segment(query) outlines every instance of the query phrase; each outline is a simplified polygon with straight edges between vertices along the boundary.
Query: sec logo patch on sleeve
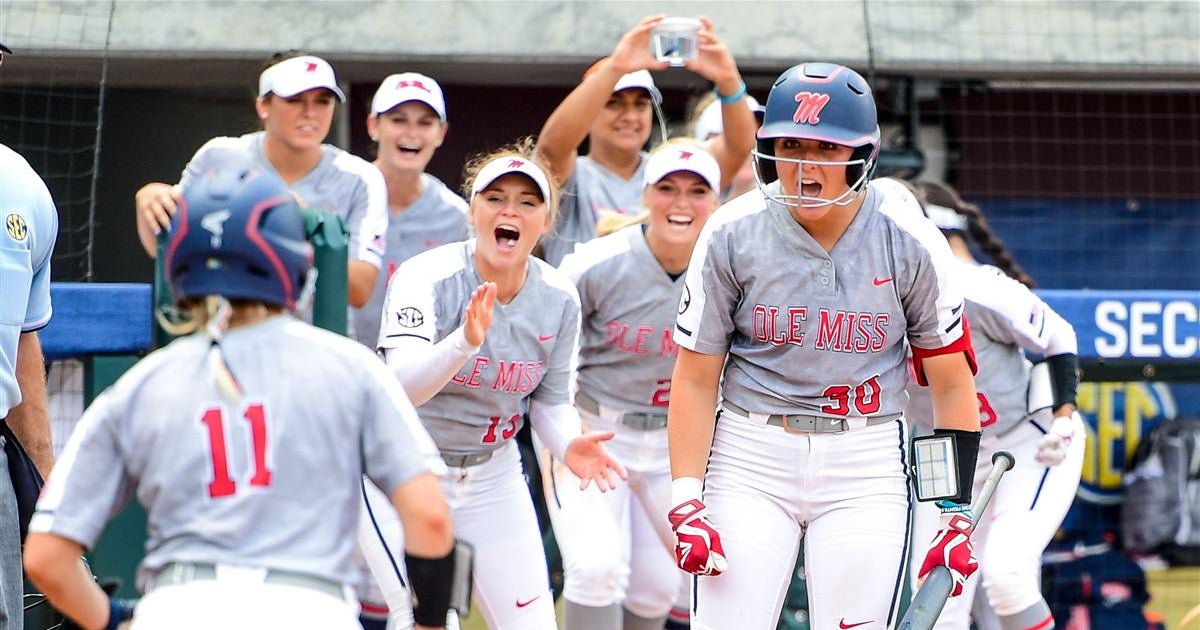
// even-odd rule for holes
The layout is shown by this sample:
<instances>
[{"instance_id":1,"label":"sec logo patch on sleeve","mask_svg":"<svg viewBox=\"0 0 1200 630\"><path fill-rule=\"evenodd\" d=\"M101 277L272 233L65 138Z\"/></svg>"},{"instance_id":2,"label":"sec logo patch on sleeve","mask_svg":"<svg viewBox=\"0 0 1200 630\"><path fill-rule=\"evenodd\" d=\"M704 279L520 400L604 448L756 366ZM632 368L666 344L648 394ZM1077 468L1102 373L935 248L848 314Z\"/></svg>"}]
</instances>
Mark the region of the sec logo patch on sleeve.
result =
<instances>
[{"instance_id":1,"label":"sec logo patch on sleeve","mask_svg":"<svg viewBox=\"0 0 1200 630\"><path fill-rule=\"evenodd\" d=\"M405 307L397 312L397 322L401 327L411 328L419 326L423 323L424 317L421 311L414 307Z\"/></svg>"},{"instance_id":2,"label":"sec logo patch on sleeve","mask_svg":"<svg viewBox=\"0 0 1200 630\"><path fill-rule=\"evenodd\" d=\"M682 314L690 307L691 300L690 290L685 283L678 309L678 314Z\"/></svg>"},{"instance_id":3,"label":"sec logo patch on sleeve","mask_svg":"<svg viewBox=\"0 0 1200 630\"><path fill-rule=\"evenodd\" d=\"M28 231L27 225L22 215L14 213L7 215L5 222L6 229L10 237L17 241L25 241Z\"/></svg>"}]
</instances>

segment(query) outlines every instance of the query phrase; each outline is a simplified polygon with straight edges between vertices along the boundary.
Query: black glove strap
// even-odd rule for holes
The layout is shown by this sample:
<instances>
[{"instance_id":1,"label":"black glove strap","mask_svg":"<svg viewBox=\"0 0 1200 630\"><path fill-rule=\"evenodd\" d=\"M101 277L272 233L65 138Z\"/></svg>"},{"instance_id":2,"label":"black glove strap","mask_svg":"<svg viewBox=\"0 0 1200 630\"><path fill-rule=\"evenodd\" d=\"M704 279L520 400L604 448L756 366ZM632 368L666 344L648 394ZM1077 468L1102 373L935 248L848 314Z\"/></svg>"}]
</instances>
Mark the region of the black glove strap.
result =
<instances>
[{"instance_id":1,"label":"black glove strap","mask_svg":"<svg viewBox=\"0 0 1200 630\"><path fill-rule=\"evenodd\" d=\"M947 435L951 437L954 444L959 478L959 494L955 497L949 497L945 500L961 505L969 505L972 499L974 475L977 462L981 432L950 429L935 428L934 435Z\"/></svg>"},{"instance_id":2,"label":"black glove strap","mask_svg":"<svg viewBox=\"0 0 1200 630\"><path fill-rule=\"evenodd\" d=\"M413 614L416 625L439 627L445 624L450 601L455 569L455 554L453 550L442 558L421 558L408 554L405 559L411 586L415 601Z\"/></svg>"}]
</instances>

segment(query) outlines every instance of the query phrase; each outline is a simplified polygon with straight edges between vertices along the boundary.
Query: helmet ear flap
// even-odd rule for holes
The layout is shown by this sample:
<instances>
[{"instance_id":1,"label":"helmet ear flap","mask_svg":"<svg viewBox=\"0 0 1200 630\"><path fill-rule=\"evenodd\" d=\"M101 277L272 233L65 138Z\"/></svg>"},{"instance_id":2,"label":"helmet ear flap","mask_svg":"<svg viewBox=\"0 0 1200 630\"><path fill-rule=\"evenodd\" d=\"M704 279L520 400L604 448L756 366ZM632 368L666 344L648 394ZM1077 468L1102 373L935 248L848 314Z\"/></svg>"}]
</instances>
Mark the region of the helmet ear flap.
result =
<instances>
[{"instance_id":1,"label":"helmet ear flap","mask_svg":"<svg viewBox=\"0 0 1200 630\"><path fill-rule=\"evenodd\" d=\"M763 184L767 184L778 180L778 175L774 160L755 156L754 163L754 167L758 173L759 181ZM757 153L763 156L774 156L774 139L757 139Z\"/></svg>"},{"instance_id":2,"label":"helmet ear flap","mask_svg":"<svg viewBox=\"0 0 1200 630\"><path fill-rule=\"evenodd\" d=\"M856 190L863 188L873 176L876 168L878 151L875 145L864 145L854 149L851 158L852 162L862 160L862 164L851 164L846 166L846 178L847 184L852 186ZM867 176L863 178L864 168Z\"/></svg>"}]
</instances>

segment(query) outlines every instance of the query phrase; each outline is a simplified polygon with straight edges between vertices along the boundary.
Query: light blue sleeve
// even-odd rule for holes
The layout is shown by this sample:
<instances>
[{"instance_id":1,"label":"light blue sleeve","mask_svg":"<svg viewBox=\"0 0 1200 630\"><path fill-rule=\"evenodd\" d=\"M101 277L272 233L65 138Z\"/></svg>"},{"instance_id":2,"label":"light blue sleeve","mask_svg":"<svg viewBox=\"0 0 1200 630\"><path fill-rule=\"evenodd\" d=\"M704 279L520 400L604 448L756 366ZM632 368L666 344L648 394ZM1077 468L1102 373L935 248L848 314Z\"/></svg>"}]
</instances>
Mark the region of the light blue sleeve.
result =
<instances>
[{"instance_id":1,"label":"light blue sleeve","mask_svg":"<svg viewBox=\"0 0 1200 630\"><path fill-rule=\"evenodd\" d=\"M51 274L51 260L57 237L58 225L58 214L52 198L44 183L39 179L37 183L41 189L37 195L36 206L30 216L31 222L30 230L32 238L30 256L32 279L29 298L22 330L26 332L40 329L49 322L52 312L50 292Z\"/></svg>"}]
</instances>

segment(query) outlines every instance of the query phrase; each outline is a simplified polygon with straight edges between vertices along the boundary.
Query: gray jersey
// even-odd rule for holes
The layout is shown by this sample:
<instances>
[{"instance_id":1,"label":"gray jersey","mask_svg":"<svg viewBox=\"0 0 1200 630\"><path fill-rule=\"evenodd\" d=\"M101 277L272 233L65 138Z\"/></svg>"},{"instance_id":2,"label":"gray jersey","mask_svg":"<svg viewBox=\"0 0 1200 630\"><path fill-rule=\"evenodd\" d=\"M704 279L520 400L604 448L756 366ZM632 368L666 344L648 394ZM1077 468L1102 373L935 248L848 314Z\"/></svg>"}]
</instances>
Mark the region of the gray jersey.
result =
<instances>
[{"instance_id":1,"label":"gray jersey","mask_svg":"<svg viewBox=\"0 0 1200 630\"><path fill-rule=\"evenodd\" d=\"M357 575L352 563L363 473L388 492L421 473L443 474L445 467L402 390L382 362L362 345L283 315L249 327L228 331L222 341L223 354L246 394L242 405L229 405L219 394L208 368L209 339L200 333L181 338L139 362L88 408L55 467L31 525L31 531L50 532L92 547L108 519L134 494L147 511L149 526L141 580L171 562L224 563L292 571L347 583Z\"/></svg>"},{"instance_id":2,"label":"gray jersey","mask_svg":"<svg viewBox=\"0 0 1200 630\"><path fill-rule=\"evenodd\" d=\"M650 413L665 413L669 398L670 381L678 348L672 337L677 308L684 281L682 276L673 281L665 272L647 244L642 225L635 225L581 245L564 259L560 268L576 285L582 306L582 326L578 384L581 391L603 404L620 410Z\"/></svg>"},{"instance_id":3,"label":"gray jersey","mask_svg":"<svg viewBox=\"0 0 1200 630\"><path fill-rule=\"evenodd\" d=\"M385 251L381 268L374 291L363 308L351 309L355 339L370 347L375 347L379 334L380 319L385 297L387 280L401 263L419 253L444 244L465 240L468 236L467 221L468 204L437 178L428 174L422 174L423 193L401 213L389 213Z\"/></svg>"},{"instance_id":4,"label":"gray jersey","mask_svg":"<svg viewBox=\"0 0 1200 630\"><path fill-rule=\"evenodd\" d=\"M420 407L420 417L442 451L462 454L497 450L515 436L521 425L528 398L549 405L571 403L579 332L579 298L573 285L560 271L533 257L527 263L527 278L520 292L506 306L496 302L491 326L480 349L436 395ZM482 283L474 264L475 239L436 248L409 259L399 267L389 283L379 346L387 349L414 338L433 345L463 325L464 311L473 291Z\"/></svg>"},{"instance_id":5,"label":"gray jersey","mask_svg":"<svg viewBox=\"0 0 1200 630\"><path fill-rule=\"evenodd\" d=\"M914 197L901 186L871 182L863 204L830 253L825 251L793 218L786 207L766 199L760 190L753 190L726 204L708 220L692 254L674 334L679 345L704 354L729 354L724 373L723 395L729 401L753 412L864 416L903 412L907 401L906 339L921 352L934 353L959 346L970 351L962 322L963 297L944 269L953 257L944 238L923 214Z\"/></svg>"},{"instance_id":6,"label":"gray jersey","mask_svg":"<svg viewBox=\"0 0 1200 630\"><path fill-rule=\"evenodd\" d=\"M559 191L558 217L552 230L541 239L542 258L553 265L558 265L564 256L572 252L576 244L592 240L596 235L596 224L602 213L609 212L631 215L641 211L644 186L644 169L648 154L642 153L638 167L631 179L626 179L595 163L590 157L584 156L577 158L575 168L571 176Z\"/></svg>"},{"instance_id":7,"label":"gray jersey","mask_svg":"<svg viewBox=\"0 0 1200 630\"><path fill-rule=\"evenodd\" d=\"M1021 349L1046 356L1077 351L1074 329L1029 289L993 266L956 259L952 263L952 269L965 293L967 314L979 370L975 382L980 401L981 425L988 434L1003 435L1019 425L1027 417L1027 394L1030 364ZM911 384L909 388L911 397L908 414L919 433L930 433L933 427L932 402L927 389ZM1040 412L1048 419L1051 411L1047 409Z\"/></svg>"},{"instance_id":8,"label":"gray jersey","mask_svg":"<svg viewBox=\"0 0 1200 630\"><path fill-rule=\"evenodd\" d=\"M333 213L344 220L350 235L349 254L351 260L362 260L380 268L388 219L385 182L382 175L371 163L326 143L320 163L301 179L289 186L307 205ZM185 185L193 178L229 161L249 158L253 165L268 172L277 173L266 157L263 146L265 132L260 131L237 137L214 137L199 149L184 169L180 184Z\"/></svg>"}]
</instances>

